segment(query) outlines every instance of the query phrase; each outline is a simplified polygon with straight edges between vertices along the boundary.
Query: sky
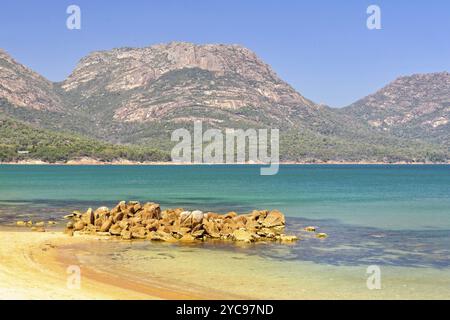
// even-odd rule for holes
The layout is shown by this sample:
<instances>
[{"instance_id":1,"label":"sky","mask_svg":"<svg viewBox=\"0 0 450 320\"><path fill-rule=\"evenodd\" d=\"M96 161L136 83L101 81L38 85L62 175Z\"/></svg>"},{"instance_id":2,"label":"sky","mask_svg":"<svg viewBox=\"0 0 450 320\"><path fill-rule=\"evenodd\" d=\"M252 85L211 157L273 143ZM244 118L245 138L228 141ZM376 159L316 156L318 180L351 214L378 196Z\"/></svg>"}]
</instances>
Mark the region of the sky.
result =
<instances>
[{"instance_id":1,"label":"sky","mask_svg":"<svg viewBox=\"0 0 450 320\"><path fill-rule=\"evenodd\" d=\"M417 73L450 71L450 0L425 0L371 0L314 0L309 1L293 0L117 0L42 0L38 1L16 0L2 0L0 6L0 48L4 49L18 61L53 81L62 81L68 76L82 57L93 51L122 47L141 47L174 41L185 41L199 44L212 43L239 44L248 47L273 68L276 73L304 96L316 102L334 107L345 106L381 88L397 77ZM74 4L81 8L81 30L70 30L66 27L67 7ZM368 18L367 7L373 4L378 5L381 11L381 30L368 30L366 22Z\"/></svg>"}]
</instances>

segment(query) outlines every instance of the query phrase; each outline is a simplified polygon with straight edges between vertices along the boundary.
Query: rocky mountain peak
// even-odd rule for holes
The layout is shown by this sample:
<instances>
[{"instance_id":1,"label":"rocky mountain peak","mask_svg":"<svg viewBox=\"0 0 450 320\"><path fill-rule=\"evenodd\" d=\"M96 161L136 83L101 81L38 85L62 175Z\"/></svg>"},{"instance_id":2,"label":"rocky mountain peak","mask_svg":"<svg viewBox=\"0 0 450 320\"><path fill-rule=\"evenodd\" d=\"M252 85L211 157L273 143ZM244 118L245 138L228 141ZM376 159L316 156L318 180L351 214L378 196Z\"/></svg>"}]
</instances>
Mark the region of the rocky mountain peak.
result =
<instances>
[{"instance_id":1,"label":"rocky mountain peak","mask_svg":"<svg viewBox=\"0 0 450 320\"><path fill-rule=\"evenodd\" d=\"M111 94L120 95L113 107L115 120L137 122L159 120L169 115L173 118L186 118L186 110L194 108L206 110L224 110L233 111L245 109L273 110L272 116L276 119L286 118L298 108L315 109L316 105L302 97L290 86L279 78L273 70L250 50L238 45L208 44L203 45L181 42L172 42L167 44L159 44L143 48L123 48L94 52L80 61L75 70L62 85L63 90L70 93L77 92L87 100ZM179 116L173 115L179 112Z\"/></svg>"},{"instance_id":2,"label":"rocky mountain peak","mask_svg":"<svg viewBox=\"0 0 450 320\"><path fill-rule=\"evenodd\" d=\"M167 44L159 44L143 48L120 48L107 51L97 51L82 59L75 70L64 83L63 88L68 91L76 88L81 84L91 81L112 71L114 83L110 83L105 87L111 91L119 91L132 89L149 84L170 71L193 68L199 68L222 76L226 74L235 74L258 81L273 80L278 78L268 65L263 62L249 49L236 45L208 44L204 45L182 42L172 42Z\"/></svg>"},{"instance_id":3,"label":"rocky mountain peak","mask_svg":"<svg viewBox=\"0 0 450 320\"><path fill-rule=\"evenodd\" d=\"M365 121L372 127L404 136L429 139L433 140L437 138L446 140L450 135L450 72L440 72L439 73L417 74L401 77L397 79L380 90L344 109L347 114L354 116ZM450 141L441 141L448 143Z\"/></svg>"},{"instance_id":4,"label":"rocky mountain peak","mask_svg":"<svg viewBox=\"0 0 450 320\"><path fill-rule=\"evenodd\" d=\"M35 72L17 62L5 51L0 48L0 98L5 100L12 105L16 107L23 107L38 110L47 110L56 111L61 109L61 102L59 98L53 91L53 84L49 81Z\"/></svg>"}]
</instances>

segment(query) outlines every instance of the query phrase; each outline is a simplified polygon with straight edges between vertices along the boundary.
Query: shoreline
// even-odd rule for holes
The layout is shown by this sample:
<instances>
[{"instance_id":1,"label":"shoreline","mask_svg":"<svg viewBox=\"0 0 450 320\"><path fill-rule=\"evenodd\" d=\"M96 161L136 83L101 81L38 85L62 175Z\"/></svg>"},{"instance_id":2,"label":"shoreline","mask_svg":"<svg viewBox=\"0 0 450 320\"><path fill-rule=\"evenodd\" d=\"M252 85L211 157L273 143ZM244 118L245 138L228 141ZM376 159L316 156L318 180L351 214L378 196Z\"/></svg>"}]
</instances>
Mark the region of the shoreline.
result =
<instances>
[{"instance_id":1,"label":"shoreline","mask_svg":"<svg viewBox=\"0 0 450 320\"><path fill-rule=\"evenodd\" d=\"M67 284L70 276L67 267L81 264L68 248L79 245L85 246L98 242L98 238L81 236L70 237L60 231L39 233L26 231L12 231L0 229L0 241L4 243L9 242L9 246L0 246L0 294L0 299L24 300L29 299L82 299L119 299L173 299L177 300L184 299L206 299L190 292L185 292L174 283L168 284L165 289L160 285L151 286L128 282L121 277L113 275L105 275L97 272L88 266L80 265L81 273L81 288L77 289L70 288ZM220 296L216 298L224 298Z\"/></svg>"},{"instance_id":2,"label":"shoreline","mask_svg":"<svg viewBox=\"0 0 450 320\"><path fill-rule=\"evenodd\" d=\"M448 280L442 281L447 270L422 271L418 269L392 266L383 268L383 290L370 290L366 288L366 266L348 266L344 268L327 264L318 264L307 262L281 261L250 256L244 251L226 251L193 246L174 246L162 243L153 245L138 241L129 243L107 240L100 237L79 235L71 237L59 231L42 232L17 231L13 228L0 227L0 241L9 245L0 246L0 299L17 300L98 300L207 300L312 299L328 300L341 299L437 299L449 299ZM67 286L71 273L67 271L69 266L79 266L81 271L81 287L73 289ZM122 256L121 260L110 258L117 253ZM142 259L147 262L136 269ZM438 282L440 294L436 292Z\"/></svg>"},{"instance_id":3,"label":"shoreline","mask_svg":"<svg viewBox=\"0 0 450 320\"><path fill-rule=\"evenodd\" d=\"M253 166L257 165L266 166L271 164L269 163L246 162L244 163L198 163L158 162L146 162L124 161L117 161L109 162L99 161L92 159L84 159L82 160L71 160L67 162L59 162L51 163L38 160L28 160L12 162L0 162L0 165L25 165L23 166L31 165L54 166L227 166L246 165ZM350 165L450 165L450 161L446 162L382 162L360 161L350 162L352 161L338 161L316 162L294 162L289 161L285 162L274 163L271 165Z\"/></svg>"}]
</instances>

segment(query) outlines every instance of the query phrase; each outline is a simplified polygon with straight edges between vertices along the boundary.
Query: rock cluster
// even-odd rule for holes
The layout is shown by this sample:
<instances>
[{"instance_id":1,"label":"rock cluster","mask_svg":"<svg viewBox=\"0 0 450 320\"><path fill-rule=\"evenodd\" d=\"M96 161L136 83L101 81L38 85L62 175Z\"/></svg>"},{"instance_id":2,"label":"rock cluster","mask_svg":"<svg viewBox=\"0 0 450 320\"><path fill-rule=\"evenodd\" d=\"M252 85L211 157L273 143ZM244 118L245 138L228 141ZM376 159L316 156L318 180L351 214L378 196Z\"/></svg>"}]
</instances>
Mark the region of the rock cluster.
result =
<instances>
[{"instance_id":1,"label":"rock cluster","mask_svg":"<svg viewBox=\"0 0 450 320\"><path fill-rule=\"evenodd\" d=\"M276 210L256 210L248 214L242 215L232 212L222 215L212 212L203 213L202 211L186 211L181 208L162 210L159 204L151 202L144 204L134 201L128 202L122 201L111 210L106 207L101 207L96 210L88 209L84 214L76 211L64 217L71 220L67 223L66 232L70 234L76 232L80 233L115 236L124 240L141 239L164 241L171 242L216 239L249 242L262 241L276 241L289 242L297 240L297 236L289 236L284 234L285 218L283 214Z\"/></svg>"},{"instance_id":2,"label":"rock cluster","mask_svg":"<svg viewBox=\"0 0 450 320\"><path fill-rule=\"evenodd\" d=\"M26 221L24 221L20 220L16 222L16 225L20 227L29 227L31 231L41 232L45 232L46 231L45 226L46 228L46 223L43 221L38 222L34 223L33 222L32 220ZM55 221L48 221L47 224L48 228L57 224Z\"/></svg>"}]
</instances>

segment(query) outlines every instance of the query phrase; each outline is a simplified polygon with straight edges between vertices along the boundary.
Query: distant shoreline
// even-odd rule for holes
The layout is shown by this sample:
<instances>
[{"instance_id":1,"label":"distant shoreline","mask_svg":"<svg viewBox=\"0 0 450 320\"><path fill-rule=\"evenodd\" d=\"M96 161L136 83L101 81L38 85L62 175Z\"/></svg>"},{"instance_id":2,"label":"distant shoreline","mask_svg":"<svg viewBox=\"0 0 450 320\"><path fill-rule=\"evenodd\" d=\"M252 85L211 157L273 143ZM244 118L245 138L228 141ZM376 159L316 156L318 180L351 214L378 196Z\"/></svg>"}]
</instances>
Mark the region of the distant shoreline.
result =
<instances>
[{"instance_id":1,"label":"distant shoreline","mask_svg":"<svg viewBox=\"0 0 450 320\"><path fill-rule=\"evenodd\" d=\"M163 162L158 161L156 162L140 162L124 160L121 160L109 162L101 161L93 159L81 159L79 160L70 160L66 162L59 162L51 163L39 160L25 160L14 162L0 162L0 165L32 165L55 166L203 166L220 165L224 166L243 165L263 165L261 166L269 165L269 163L248 162L242 163L227 163L223 164L219 163L195 163ZM395 162L355 161L356 162L346 161L333 161L301 162L288 161L284 162L280 162L279 165L449 165L450 161L446 162L405 162L407 161Z\"/></svg>"}]
</instances>

